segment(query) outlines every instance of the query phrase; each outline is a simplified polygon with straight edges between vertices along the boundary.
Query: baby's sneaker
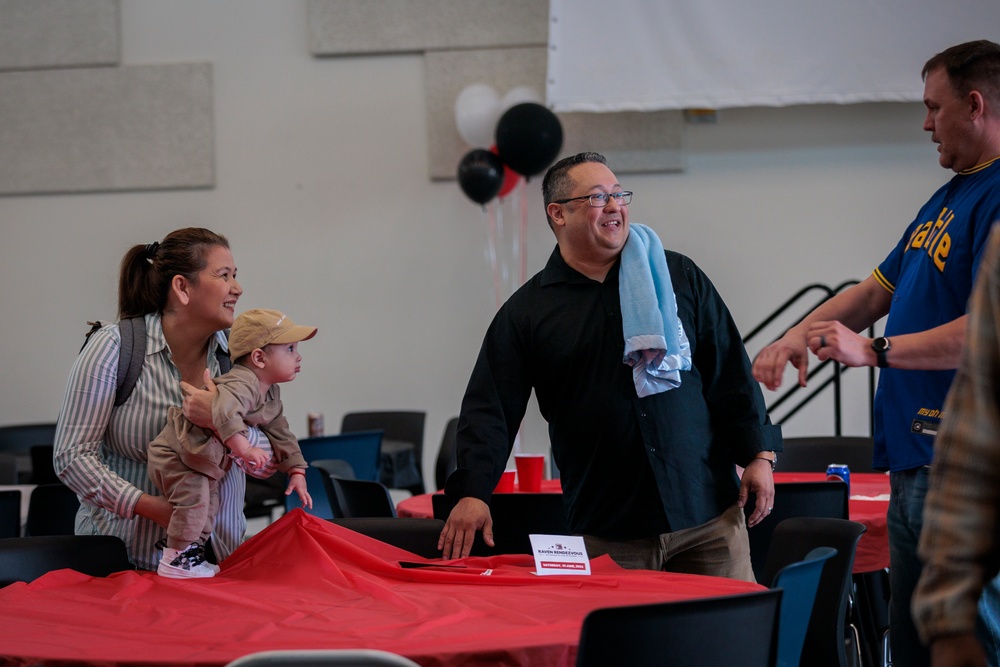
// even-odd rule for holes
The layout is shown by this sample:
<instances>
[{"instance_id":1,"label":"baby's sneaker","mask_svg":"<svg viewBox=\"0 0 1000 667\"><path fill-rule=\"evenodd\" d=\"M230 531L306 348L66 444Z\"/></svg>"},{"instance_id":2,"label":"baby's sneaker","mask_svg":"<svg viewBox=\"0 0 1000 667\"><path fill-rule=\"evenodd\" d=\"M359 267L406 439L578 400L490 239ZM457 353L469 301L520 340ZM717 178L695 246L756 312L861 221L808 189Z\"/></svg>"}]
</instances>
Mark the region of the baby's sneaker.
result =
<instances>
[{"instance_id":1,"label":"baby's sneaker","mask_svg":"<svg viewBox=\"0 0 1000 667\"><path fill-rule=\"evenodd\" d=\"M172 578L203 578L214 577L219 571L219 567L210 563L205 559L204 546L197 542L193 542L183 550L174 549L164 546L157 571L160 576Z\"/></svg>"}]
</instances>

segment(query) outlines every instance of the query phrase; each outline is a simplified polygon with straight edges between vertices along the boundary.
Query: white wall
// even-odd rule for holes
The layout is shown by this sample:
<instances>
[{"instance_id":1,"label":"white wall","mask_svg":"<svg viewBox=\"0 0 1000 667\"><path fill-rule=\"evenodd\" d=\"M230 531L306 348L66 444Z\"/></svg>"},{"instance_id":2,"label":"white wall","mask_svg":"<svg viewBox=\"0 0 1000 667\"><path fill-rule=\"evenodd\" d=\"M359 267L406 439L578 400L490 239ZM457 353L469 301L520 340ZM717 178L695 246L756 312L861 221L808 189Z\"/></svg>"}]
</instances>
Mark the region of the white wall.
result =
<instances>
[{"instance_id":1,"label":"white wall","mask_svg":"<svg viewBox=\"0 0 1000 667\"><path fill-rule=\"evenodd\" d=\"M329 432L337 432L343 412L362 409L425 409L428 413L425 466L432 480L434 454L447 418L456 414L481 338L494 311L491 274L485 256L486 227L483 213L453 184L428 180L422 58L418 55L314 59L306 51L305 2L253 0L123 0L122 9L123 64L210 61L214 67L217 185L213 190L0 198L0 281L4 316L0 320L0 350L6 371L0 411L0 424L55 420L66 377L90 319L115 317L118 262L127 247L160 239L174 227L203 225L230 236L245 293L238 308L276 307L321 331L303 347L303 373L282 391L293 428L304 436L307 411L323 411ZM922 126L920 104L883 104L842 107L725 110L716 125L686 127L687 169L684 174L629 176L622 184L636 192L631 218L656 228L666 245L692 256L714 280L744 331L803 284L865 277L886 254L933 188L948 179ZM536 179L528 185L529 274L540 269L552 248ZM830 433L829 407L789 424L785 434ZM547 450L546 428L534 414L523 432L526 451ZM865 433L868 427L863 397L849 401L847 433ZM503 218L510 224L517 212L508 203Z\"/></svg>"}]
</instances>

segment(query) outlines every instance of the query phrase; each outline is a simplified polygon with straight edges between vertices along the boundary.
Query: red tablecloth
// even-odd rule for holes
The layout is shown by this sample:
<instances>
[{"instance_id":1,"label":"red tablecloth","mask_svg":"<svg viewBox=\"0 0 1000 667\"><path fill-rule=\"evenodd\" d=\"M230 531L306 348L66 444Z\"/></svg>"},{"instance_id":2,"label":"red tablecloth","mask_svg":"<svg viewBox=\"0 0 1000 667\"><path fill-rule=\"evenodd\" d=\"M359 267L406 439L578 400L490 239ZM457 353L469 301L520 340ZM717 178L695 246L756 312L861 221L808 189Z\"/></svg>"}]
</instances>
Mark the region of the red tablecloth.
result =
<instances>
[{"instance_id":1,"label":"red tablecloth","mask_svg":"<svg viewBox=\"0 0 1000 667\"><path fill-rule=\"evenodd\" d=\"M403 517L433 518L433 507L431 498L435 494L418 494L405 499L399 502L396 507L398 516ZM546 493L561 493L562 491L560 480L556 479L552 480L542 480L541 492ZM519 486L515 483L514 492L519 492Z\"/></svg>"},{"instance_id":2,"label":"red tablecloth","mask_svg":"<svg viewBox=\"0 0 1000 667\"><path fill-rule=\"evenodd\" d=\"M867 528L858 545L855 557L854 568L855 573L875 571L889 567L889 552L887 520L890 487L889 476L884 473L852 473L850 479L849 518L860 523ZM818 481L826 480L825 473L779 473L775 473L775 482Z\"/></svg>"},{"instance_id":3,"label":"red tablecloth","mask_svg":"<svg viewBox=\"0 0 1000 667\"><path fill-rule=\"evenodd\" d=\"M464 665L573 665L582 619L594 608L736 594L761 589L758 585L719 578L621 569L605 556L592 560L592 576L535 576L532 557L524 555L461 559L462 569L400 567L399 561L433 562L295 510L248 541L223 563L221 575L207 580L172 580L147 572L122 572L102 580L66 570L50 573L29 584L18 583L0 590L0 663L31 664L54 661L109 665L222 665L244 654L263 650L297 648L374 648L402 654L425 666Z\"/></svg>"},{"instance_id":4,"label":"red tablecloth","mask_svg":"<svg viewBox=\"0 0 1000 667\"><path fill-rule=\"evenodd\" d=\"M855 558L854 572L869 572L889 567L889 553L886 514L888 506L889 476L881 473L852 473L849 506L849 518L866 526L867 530L859 543ZM421 494L401 501L397 506L399 516L433 517L431 494ZM825 473L780 473L775 473L775 483L826 480ZM542 492L560 493L561 489L559 480L544 480Z\"/></svg>"}]
</instances>

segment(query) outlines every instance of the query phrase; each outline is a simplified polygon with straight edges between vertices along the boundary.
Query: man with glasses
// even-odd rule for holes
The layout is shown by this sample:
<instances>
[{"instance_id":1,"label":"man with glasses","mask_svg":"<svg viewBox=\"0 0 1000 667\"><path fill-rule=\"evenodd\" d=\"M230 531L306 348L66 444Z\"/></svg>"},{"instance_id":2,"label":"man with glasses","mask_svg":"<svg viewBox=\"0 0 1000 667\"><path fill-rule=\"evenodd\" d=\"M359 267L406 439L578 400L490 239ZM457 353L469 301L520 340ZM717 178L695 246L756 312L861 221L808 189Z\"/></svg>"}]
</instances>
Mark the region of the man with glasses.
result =
<instances>
[{"instance_id":1,"label":"man with glasses","mask_svg":"<svg viewBox=\"0 0 1000 667\"><path fill-rule=\"evenodd\" d=\"M548 170L542 185L548 221L558 243L544 269L523 286L500 309L489 328L463 400L458 431L458 469L447 481L446 493L458 501L438 541L445 557L468 556L477 530L492 546L492 522L488 502L508 459L533 388L549 429L553 454L560 472L570 532L583 535L590 558L607 554L624 567L713 575L753 581L746 528L767 516L774 494L772 471L775 450L780 448L780 430L769 423L761 394L731 314L709 280L689 258L666 250L665 278L655 286L671 288L676 304L669 316L681 325L689 347L687 370L679 370L676 387L647 394L638 391L632 368L622 361L626 343L622 311L632 305L620 298L622 255L631 234L648 233L641 225L630 231L628 208L633 193L624 190L600 154L582 153L559 161ZM747 520L743 508L751 491L757 499ZM741 482L736 465L745 467Z\"/></svg>"}]
</instances>

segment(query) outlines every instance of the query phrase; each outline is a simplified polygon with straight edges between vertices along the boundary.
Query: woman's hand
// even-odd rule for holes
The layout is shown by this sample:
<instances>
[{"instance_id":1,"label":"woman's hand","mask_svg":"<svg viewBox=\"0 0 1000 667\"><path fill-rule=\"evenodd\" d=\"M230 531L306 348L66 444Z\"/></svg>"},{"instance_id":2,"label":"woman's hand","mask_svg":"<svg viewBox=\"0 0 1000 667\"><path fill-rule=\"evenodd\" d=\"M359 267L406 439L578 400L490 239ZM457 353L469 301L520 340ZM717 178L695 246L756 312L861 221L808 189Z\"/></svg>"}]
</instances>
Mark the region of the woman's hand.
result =
<instances>
[{"instance_id":1,"label":"woman's hand","mask_svg":"<svg viewBox=\"0 0 1000 667\"><path fill-rule=\"evenodd\" d=\"M206 369L203 376L204 384L204 389L198 389L182 380L179 386L184 394L182 409L184 415L191 423L210 431L214 429L212 418L212 405L215 397L219 392L212 378L210 371Z\"/></svg>"},{"instance_id":2,"label":"woman's hand","mask_svg":"<svg viewBox=\"0 0 1000 667\"><path fill-rule=\"evenodd\" d=\"M167 528L173 511L172 505L162 496L155 496L148 494L141 494L134 510L138 515L151 520L158 524L165 529Z\"/></svg>"}]
</instances>

